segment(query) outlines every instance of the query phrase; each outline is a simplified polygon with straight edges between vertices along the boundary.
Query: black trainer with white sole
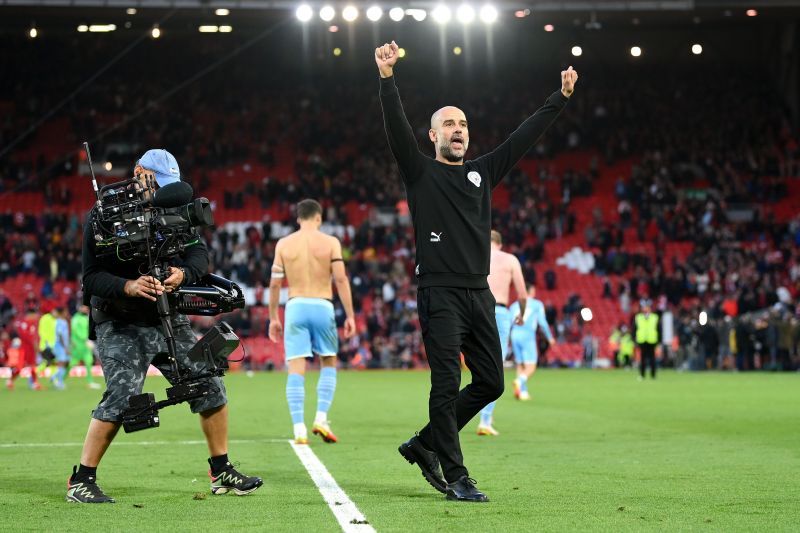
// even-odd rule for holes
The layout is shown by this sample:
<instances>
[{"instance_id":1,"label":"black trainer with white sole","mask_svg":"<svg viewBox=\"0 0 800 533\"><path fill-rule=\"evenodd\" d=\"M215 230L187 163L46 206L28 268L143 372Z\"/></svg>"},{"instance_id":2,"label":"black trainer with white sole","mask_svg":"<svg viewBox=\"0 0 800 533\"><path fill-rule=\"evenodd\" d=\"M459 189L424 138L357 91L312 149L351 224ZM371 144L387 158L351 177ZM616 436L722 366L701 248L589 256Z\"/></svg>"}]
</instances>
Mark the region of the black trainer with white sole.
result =
<instances>
[{"instance_id":1,"label":"black trainer with white sole","mask_svg":"<svg viewBox=\"0 0 800 533\"><path fill-rule=\"evenodd\" d=\"M239 496L250 494L263 485L262 479L258 477L250 477L240 473L231 465L225 470L215 475L209 470L209 475L211 479L211 494L218 495L226 494L230 491Z\"/></svg>"},{"instance_id":2,"label":"black trainer with white sole","mask_svg":"<svg viewBox=\"0 0 800 533\"><path fill-rule=\"evenodd\" d=\"M72 503L115 503L114 499L104 494L103 490L97 485L95 476L87 476L82 478L78 478L77 473L77 466L74 466L72 475L68 478L67 485L66 501Z\"/></svg>"}]
</instances>

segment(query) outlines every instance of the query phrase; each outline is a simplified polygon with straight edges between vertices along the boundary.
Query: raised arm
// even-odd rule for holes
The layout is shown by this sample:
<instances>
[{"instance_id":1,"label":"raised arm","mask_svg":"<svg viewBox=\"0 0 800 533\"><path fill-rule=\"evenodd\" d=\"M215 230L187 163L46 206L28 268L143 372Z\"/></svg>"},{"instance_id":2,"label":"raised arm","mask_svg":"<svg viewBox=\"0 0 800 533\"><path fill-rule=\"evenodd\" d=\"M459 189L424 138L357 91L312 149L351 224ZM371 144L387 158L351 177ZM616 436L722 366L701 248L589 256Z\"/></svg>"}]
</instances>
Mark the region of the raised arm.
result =
<instances>
[{"instance_id":1,"label":"raised arm","mask_svg":"<svg viewBox=\"0 0 800 533\"><path fill-rule=\"evenodd\" d=\"M550 95L543 106L527 119L499 146L491 152L477 159L476 163L483 166L487 171L492 181L492 187L497 186L525 153L533 147L561 112L573 92L578 76L577 72L570 67L561 73L562 88Z\"/></svg>"},{"instance_id":2,"label":"raised arm","mask_svg":"<svg viewBox=\"0 0 800 533\"><path fill-rule=\"evenodd\" d=\"M380 75L380 99L383 112L385 128L390 148L399 166L401 177L406 184L410 184L419 177L421 164L421 160L424 156L420 153L412 128L405 115L394 78L393 69L399 57L399 46L393 41L375 49L375 59Z\"/></svg>"},{"instance_id":3,"label":"raised arm","mask_svg":"<svg viewBox=\"0 0 800 533\"><path fill-rule=\"evenodd\" d=\"M332 237L334 243L332 248L331 261L331 269L334 282L336 286L339 298L344 308L346 317L344 325L344 334L345 338L351 338L356 332L354 312L351 290L345 267L344 261L342 257L341 244L337 238Z\"/></svg>"}]
</instances>

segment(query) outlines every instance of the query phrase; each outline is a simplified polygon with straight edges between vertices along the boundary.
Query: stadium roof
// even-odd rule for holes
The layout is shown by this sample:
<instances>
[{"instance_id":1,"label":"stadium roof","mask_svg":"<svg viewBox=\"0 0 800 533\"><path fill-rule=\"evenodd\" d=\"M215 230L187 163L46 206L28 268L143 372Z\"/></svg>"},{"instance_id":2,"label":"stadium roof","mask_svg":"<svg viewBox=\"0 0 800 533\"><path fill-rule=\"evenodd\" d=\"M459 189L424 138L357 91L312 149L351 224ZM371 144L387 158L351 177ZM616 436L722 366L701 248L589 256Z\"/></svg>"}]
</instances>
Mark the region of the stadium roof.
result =
<instances>
[{"instance_id":1,"label":"stadium roof","mask_svg":"<svg viewBox=\"0 0 800 533\"><path fill-rule=\"evenodd\" d=\"M404 8L407 16L412 11L432 10L442 0L218 0L0 0L0 36L12 36L27 32L33 27L44 29L48 35L67 35L78 28L106 25L122 31L161 26L173 33L189 33L204 25L223 24L237 33L259 32L268 24L294 19L298 7L306 2L314 13L310 21L320 27L320 7L329 3L337 10L337 17L333 24L342 23L339 10L346 5L353 5L363 13L356 22L344 22L358 26L371 23L365 15L366 8L376 4L385 10L397 6ZM522 19L514 28L522 27L522 22L555 25L561 32L565 29L595 31L654 28L675 29L710 28L727 29L737 27L747 28L800 20L800 0L496 0L463 0L476 6L490 3L496 6L501 22ZM416 24L412 17L406 17L403 25ZM385 15L379 24L392 24ZM219 11L224 11L226 16L218 17Z\"/></svg>"},{"instance_id":2,"label":"stadium roof","mask_svg":"<svg viewBox=\"0 0 800 533\"><path fill-rule=\"evenodd\" d=\"M800 0L613 0L545 0L536 2L508 0L494 3L501 7L511 9L521 9L526 8L536 12L566 11L595 12L614 11L657 11L688 10L708 8L751 8L792 7L800 6ZM293 9L302 2L289 0L0 0L0 6L76 7L103 8L163 8L208 9L220 8L237 9ZM438 3L437 1L422 1L400 2L412 6L427 7ZM351 3L357 6L376 3L376 2L356 1ZM308 2L313 4L322 2Z\"/></svg>"}]
</instances>

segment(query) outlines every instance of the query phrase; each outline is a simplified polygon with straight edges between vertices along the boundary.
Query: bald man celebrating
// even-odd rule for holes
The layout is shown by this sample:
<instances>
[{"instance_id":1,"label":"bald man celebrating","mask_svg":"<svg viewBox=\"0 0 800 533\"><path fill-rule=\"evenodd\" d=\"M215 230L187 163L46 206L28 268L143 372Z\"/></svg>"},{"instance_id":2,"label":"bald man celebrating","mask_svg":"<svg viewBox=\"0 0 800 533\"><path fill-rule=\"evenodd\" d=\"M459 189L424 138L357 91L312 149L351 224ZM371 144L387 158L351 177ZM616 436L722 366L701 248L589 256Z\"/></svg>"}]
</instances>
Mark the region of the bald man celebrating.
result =
<instances>
[{"instance_id":1,"label":"bald man celebrating","mask_svg":"<svg viewBox=\"0 0 800 533\"><path fill-rule=\"evenodd\" d=\"M435 150L435 160L420 152L402 106L392 71L400 54L395 41L375 49L375 58L380 75L380 97L388 140L405 186L415 232L418 287L418 312L431 373L431 388L429 402L429 423L415 436L400 446L399 451L411 464L416 463L429 483L451 500L485 502L489 499L476 488L463 462L458 432L486 405L500 397L504 390L502 356L495 316L495 300L486 281L490 270L490 228L492 191L519 160L537 141L562 110L572 93L578 76L571 67L561 73L561 90L550 95L545 104L526 120L495 150L474 160L463 160L469 144L468 122L463 110L453 107L445 107L432 114L429 136ZM472 375L472 382L459 392L461 379L460 356L462 352Z\"/></svg>"}]
</instances>

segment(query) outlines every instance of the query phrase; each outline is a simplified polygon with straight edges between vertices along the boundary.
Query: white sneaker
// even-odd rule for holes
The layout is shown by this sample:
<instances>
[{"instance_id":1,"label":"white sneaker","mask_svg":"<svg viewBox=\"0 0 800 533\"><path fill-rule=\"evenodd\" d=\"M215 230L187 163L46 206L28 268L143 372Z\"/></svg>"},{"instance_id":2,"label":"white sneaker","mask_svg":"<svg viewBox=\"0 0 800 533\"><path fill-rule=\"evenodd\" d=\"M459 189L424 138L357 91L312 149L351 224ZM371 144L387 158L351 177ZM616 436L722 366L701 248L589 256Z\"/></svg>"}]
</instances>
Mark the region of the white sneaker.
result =
<instances>
[{"instance_id":1,"label":"white sneaker","mask_svg":"<svg viewBox=\"0 0 800 533\"><path fill-rule=\"evenodd\" d=\"M499 432L490 425L482 425L482 424L478 426L477 433L480 436L498 436Z\"/></svg>"},{"instance_id":2,"label":"white sneaker","mask_svg":"<svg viewBox=\"0 0 800 533\"><path fill-rule=\"evenodd\" d=\"M294 442L297 444L308 444L309 440L308 439L307 430L305 424L295 424L294 429Z\"/></svg>"},{"instance_id":3,"label":"white sneaker","mask_svg":"<svg viewBox=\"0 0 800 533\"><path fill-rule=\"evenodd\" d=\"M519 400L524 401L528 401L531 399L530 395L528 391L521 391L519 396Z\"/></svg>"},{"instance_id":4,"label":"white sneaker","mask_svg":"<svg viewBox=\"0 0 800 533\"><path fill-rule=\"evenodd\" d=\"M324 421L315 421L312 427L312 434L318 435L322 438L324 442L329 443L334 443L338 442L338 438L332 431L330 427L330 422L326 420Z\"/></svg>"},{"instance_id":5,"label":"white sneaker","mask_svg":"<svg viewBox=\"0 0 800 533\"><path fill-rule=\"evenodd\" d=\"M88 389L98 390L102 388L102 387L99 383L93 382L88 383Z\"/></svg>"}]
</instances>

